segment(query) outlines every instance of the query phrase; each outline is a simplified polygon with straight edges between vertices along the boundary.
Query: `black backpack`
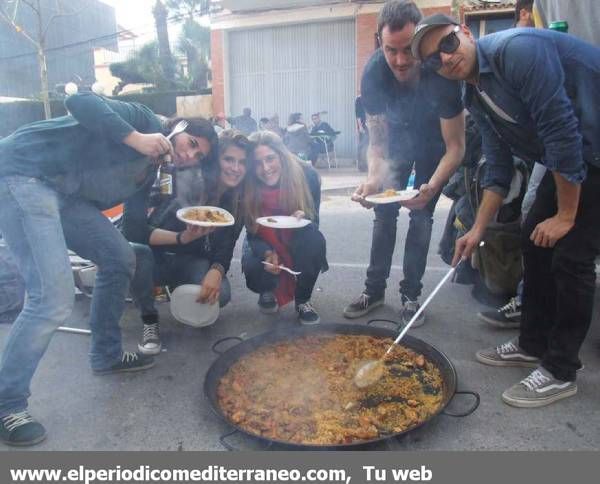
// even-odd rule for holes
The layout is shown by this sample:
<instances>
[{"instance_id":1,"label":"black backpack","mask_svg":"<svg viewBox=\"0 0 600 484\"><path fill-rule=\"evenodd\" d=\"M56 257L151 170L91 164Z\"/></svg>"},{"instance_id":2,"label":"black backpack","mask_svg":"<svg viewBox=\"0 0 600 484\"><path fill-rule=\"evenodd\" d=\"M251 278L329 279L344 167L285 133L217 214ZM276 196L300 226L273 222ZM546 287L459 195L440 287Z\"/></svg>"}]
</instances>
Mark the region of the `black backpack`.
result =
<instances>
[{"instance_id":1,"label":"black backpack","mask_svg":"<svg viewBox=\"0 0 600 484\"><path fill-rule=\"evenodd\" d=\"M455 281L464 284L474 284L474 296L482 302L494 306L502 304L516 293L517 286L522 276L522 267L520 222L521 204L527 188L529 168L522 160L515 158L514 198L501 207L494 222L490 224L484 236L484 246L476 250L470 264L461 264L457 270ZM467 116L466 125L465 155L462 165L452 177L442 192L453 200L439 248L439 253L444 261L450 265L454 254L455 241L472 228L483 192L481 185L486 170L486 161L482 156L480 131L471 116Z\"/></svg>"}]
</instances>

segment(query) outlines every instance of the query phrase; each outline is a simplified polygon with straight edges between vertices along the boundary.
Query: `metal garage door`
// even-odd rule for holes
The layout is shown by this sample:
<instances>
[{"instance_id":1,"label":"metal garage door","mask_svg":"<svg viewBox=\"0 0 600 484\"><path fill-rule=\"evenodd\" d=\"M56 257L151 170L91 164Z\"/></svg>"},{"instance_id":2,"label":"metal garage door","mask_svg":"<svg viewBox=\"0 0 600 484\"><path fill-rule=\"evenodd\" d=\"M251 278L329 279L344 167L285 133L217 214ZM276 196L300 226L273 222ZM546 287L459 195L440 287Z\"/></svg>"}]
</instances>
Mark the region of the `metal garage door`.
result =
<instances>
[{"instance_id":1,"label":"metal garage door","mask_svg":"<svg viewBox=\"0 0 600 484\"><path fill-rule=\"evenodd\" d=\"M342 132L336 141L337 156L354 158L355 148L354 121L355 73L355 20L338 21L276 27L244 31L230 32L228 40L229 76L229 113L233 116L240 115L244 107L250 107L256 120L262 117L270 117L275 113L279 114L282 127L287 125L288 115L293 112L303 112L306 124L310 123L310 113L327 110L327 115L322 116L333 128Z\"/></svg>"}]
</instances>

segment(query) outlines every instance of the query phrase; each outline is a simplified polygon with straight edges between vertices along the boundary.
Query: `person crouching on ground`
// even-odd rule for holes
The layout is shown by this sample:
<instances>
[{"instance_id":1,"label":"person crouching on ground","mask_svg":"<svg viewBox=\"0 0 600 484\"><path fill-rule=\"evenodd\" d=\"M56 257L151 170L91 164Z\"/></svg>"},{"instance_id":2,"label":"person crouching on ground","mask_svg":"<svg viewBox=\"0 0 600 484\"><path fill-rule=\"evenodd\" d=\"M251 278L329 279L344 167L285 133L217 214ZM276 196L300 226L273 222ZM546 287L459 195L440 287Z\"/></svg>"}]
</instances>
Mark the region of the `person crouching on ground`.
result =
<instances>
[{"instance_id":1,"label":"person crouching on ground","mask_svg":"<svg viewBox=\"0 0 600 484\"><path fill-rule=\"evenodd\" d=\"M246 214L247 237L243 249L242 266L248 289L259 294L258 306L263 313L273 313L293 299L300 323L308 325L320 323L319 315L311 303L311 298L319 273L328 270L325 238L318 229L320 198L320 178L315 170L288 151L280 137L271 132L265 131L252 134L249 139L255 144L254 155L251 161L244 199ZM275 216L280 215L311 219L310 225L296 229L273 229L257 224L256 219L263 216ZM279 269L280 264L300 273L297 278Z\"/></svg>"},{"instance_id":2,"label":"person crouching on ground","mask_svg":"<svg viewBox=\"0 0 600 484\"><path fill-rule=\"evenodd\" d=\"M213 129L207 121L198 125L198 132L211 146L210 154L201 162L194 167L184 167L175 172L177 192L172 196L162 197L147 218L149 191L138 194L125 204L124 233L131 242L136 254L137 268L131 287L131 293L136 304L140 309L144 326L142 340L138 347L140 352L153 355L160 353L162 345L160 337L158 312L155 306L154 287L165 285L172 289L184 284L198 284L202 286L197 299L199 303L218 303L223 308L230 300L230 285L226 275L229 269L235 245L243 226L241 208L242 183L246 174L246 163L252 152L251 145L245 135L233 130L226 130L220 134L218 142ZM229 211L236 220L235 225L214 229L184 224L175 214L181 207L200 205L219 206ZM218 172L213 176L214 168L218 162Z\"/></svg>"},{"instance_id":3,"label":"person crouching on ground","mask_svg":"<svg viewBox=\"0 0 600 484\"><path fill-rule=\"evenodd\" d=\"M97 265L98 271L90 309L89 325L91 330L90 365L97 374L143 370L154 365L153 358L136 353L123 351L119 326L135 265L135 255L127 241L100 210L124 201L156 176L156 159L168 153L176 159L197 159L204 149L203 141L188 133L181 133L173 146L164 134L162 122L151 110L140 104L109 100L91 93L82 93L68 97L65 103L70 115L28 124L0 141L0 230L24 278L28 297L5 342L0 367L0 440L9 445L23 446L37 444L46 437L45 428L28 413L30 383L55 331L69 316L73 308L75 291L67 247Z\"/></svg>"}]
</instances>

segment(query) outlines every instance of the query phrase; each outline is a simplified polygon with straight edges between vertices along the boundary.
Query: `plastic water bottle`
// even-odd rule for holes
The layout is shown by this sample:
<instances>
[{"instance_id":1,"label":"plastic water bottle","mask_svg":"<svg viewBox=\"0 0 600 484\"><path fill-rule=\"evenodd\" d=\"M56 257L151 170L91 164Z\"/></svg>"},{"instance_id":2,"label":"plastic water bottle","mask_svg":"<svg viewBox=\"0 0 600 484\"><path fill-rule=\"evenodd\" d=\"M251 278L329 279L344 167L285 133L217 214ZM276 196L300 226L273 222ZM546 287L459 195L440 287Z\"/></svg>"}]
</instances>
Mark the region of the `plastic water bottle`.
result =
<instances>
[{"instance_id":1,"label":"plastic water bottle","mask_svg":"<svg viewBox=\"0 0 600 484\"><path fill-rule=\"evenodd\" d=\"M415 170L413 169L409 177L408 183L407 186L407 190L411 190L414 189L415 177Z\"/></svg>"}]
</instances>

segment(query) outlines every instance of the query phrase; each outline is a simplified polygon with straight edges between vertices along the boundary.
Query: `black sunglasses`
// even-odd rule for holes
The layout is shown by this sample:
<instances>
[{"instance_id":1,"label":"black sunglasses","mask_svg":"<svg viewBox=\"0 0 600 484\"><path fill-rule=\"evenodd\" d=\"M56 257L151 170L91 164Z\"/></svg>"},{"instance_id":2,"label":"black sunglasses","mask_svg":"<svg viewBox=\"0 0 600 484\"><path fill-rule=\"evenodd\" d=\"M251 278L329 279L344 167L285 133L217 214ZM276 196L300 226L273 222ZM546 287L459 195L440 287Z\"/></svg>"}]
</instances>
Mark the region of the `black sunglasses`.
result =
<instances>
[{"instance_id":1,"label":"black sunglasses","mask_svg":"<svg viewBox=\"0 0 600 484\"><path fill-rule=\"evenodd\" d=\"M443 63L440 55L441 53L452 54L457 50L460 44L460 40L457 35L460 30L460 26L456 25L450 33L443 37L441 39L438 45L438 50L426 57L423 61L426 68L437 71L442 67Z\"/></svg>"}]
</instances>

